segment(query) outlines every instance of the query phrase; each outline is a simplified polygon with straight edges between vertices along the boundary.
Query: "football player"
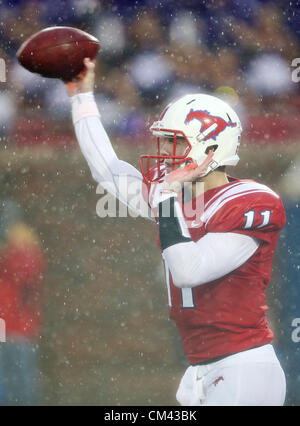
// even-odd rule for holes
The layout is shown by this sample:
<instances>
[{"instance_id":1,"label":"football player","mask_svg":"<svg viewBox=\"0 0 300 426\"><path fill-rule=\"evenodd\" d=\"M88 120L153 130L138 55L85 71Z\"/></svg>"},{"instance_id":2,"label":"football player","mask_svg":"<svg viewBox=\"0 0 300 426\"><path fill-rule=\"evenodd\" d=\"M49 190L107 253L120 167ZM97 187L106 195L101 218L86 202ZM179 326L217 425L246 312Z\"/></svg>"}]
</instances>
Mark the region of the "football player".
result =
<instances>
[{"instance_id":1,"label":"football player","mask_svg":"<svg viewBox=\"0 0 300 426\"><path fill-rule=\"evenodd\" d=\"M131 200L118 183L117 176L124 175L140 189L141 200L154 215L158 225L159 242L165 269L169 314L178 327L185 353L190 364L182 379L177 392L177 399L181 405L283 405L285 398L285 376L271 343L273 336L266 319L266 288L270 281L273 257L279 233L285 223L284 206L279 196L268 187L255 181L232 178L226 174L225 166L235 166L239 162L238 151L242 129L239 118L233 109L223 101L215 97L203 94L184 95L167 106L158 121L151 126L152 133L157 137L158 154L141 157L141 172L118 158L102 125L100 115L93 95L95 71L95 63L85 58L85 72L80 75L77 80L65 85L71 98L73 122L78 141L91 170L93 177L130 206ZM191 185L185 190L187 181Z\"/></svg>"}]
</instances>

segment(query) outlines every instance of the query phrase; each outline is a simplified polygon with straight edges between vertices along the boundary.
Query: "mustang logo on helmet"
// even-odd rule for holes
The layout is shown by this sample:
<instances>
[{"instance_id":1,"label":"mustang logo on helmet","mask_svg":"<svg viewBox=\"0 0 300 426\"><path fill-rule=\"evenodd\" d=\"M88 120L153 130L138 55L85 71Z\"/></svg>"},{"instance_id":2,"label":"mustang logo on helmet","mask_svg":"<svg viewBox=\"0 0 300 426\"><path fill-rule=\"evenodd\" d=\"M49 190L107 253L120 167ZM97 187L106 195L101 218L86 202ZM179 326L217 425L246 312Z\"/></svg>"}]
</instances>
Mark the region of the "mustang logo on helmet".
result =
<instances>
[{"instance_id":1,"label":"mustang logo on helmet","mask_svg":"<svg viewBox=\"0 0 300 426\"><path fill-rule=\"evenodd\" d=\"M191 109L185 119L184 123L187 124L194 119L200 120L201 124L200 132L205 134L203 141L210 139L216 140L216 137L227 127L236 127L237 123L230 122L232 121L227 122L220 117L215 116L211 115L208 111L202 110L195 110ZM210 127L212 131L209 131ZM208 134L206 134L208 130Z\"/></svg>"}]
</instances>

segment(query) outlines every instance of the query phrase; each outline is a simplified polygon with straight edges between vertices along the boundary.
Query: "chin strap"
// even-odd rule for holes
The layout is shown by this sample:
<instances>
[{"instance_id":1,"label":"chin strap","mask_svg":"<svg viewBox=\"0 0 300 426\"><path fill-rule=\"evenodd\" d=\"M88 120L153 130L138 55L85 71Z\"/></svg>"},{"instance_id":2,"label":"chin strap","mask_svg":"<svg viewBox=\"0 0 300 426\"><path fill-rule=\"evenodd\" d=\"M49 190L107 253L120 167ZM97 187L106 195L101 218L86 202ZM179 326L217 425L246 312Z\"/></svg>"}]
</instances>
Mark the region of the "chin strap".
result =
<instances>
[{"instance_id":1,"label":"chin strap","mask_svg":"<svg viewBox=\"0 0 300 426\"><path fill-rule=\"evenodd\" d=\"M213 159L209 165L210 170L211 169L210 171L212 171L216 169L220 166L218 162L214 160Z\"/></svg>"}]
</instances>

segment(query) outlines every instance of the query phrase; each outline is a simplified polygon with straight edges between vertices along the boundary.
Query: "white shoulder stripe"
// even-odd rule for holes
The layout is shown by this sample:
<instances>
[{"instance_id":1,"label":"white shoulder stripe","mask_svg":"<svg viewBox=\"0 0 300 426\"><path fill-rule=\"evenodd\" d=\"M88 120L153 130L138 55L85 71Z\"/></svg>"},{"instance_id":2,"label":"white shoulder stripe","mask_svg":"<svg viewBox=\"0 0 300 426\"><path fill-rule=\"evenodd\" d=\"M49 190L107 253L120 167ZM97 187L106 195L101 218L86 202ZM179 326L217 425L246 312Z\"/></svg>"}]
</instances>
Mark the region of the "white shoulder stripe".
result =
<instances>
[{"instance_id":1,"label":"white shoulder stripe","mask_svg":"<svg viewBox=\"0 0 300 426\"><path fill-rule=\"evenodd\" d=\"M228 191L234 187L244 184L241 182L236 182L238 183L234 183L230 186L228 186L224 189L223 189L215 194L205 205L205 209L217 198L223 193L227 191Z\"/></svg>"},{"instance_id":2,"label":"white shoulder stripe","mask_svg":"<svg viewBox=\"0 0 300 426\"><path fill-rule=\"evenodd\" d=\"M252 193L268 193L272 195L278 199L278 195L268 187L264 185L253 182L246 182L239 185L232 186L226 191L220 191L220 196L213 202L209 205L209 202L206 204L204 212L201 218L203 222L207 223L216 212L228 202L236 198Z\"/></svg>"}]
</instances>

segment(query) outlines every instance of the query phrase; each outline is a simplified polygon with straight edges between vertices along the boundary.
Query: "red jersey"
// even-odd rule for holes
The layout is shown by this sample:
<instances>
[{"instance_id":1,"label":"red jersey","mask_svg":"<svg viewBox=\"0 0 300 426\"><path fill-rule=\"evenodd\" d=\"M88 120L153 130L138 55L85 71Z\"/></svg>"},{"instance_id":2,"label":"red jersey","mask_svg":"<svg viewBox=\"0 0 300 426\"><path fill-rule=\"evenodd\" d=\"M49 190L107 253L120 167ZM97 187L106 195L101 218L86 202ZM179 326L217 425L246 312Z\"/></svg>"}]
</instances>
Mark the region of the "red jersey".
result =
<instances>
[{"instance_id":1,"label":"red jersey","mask_svg":"<svg viewBox=\"0 0 300 426\"><path fill-rule=\"evenodd\" d=\"M173 283L171 274L165 263L169 310L169 315L175 322L180 332L183 348L190 363L195 364L231 354L269 343L273 338L273 332L269 329L266 317L266 288L270 281L273 255L276 247L279 233L285 223L285 215L283 203L278 195L267 186L248 180L232 179L230 183L205 192L204 197L204 202L198 203L201 208L201 214L197 211L197 220L187 220L192 240L196 242L207 233L223 233L227 232L244 234L258 239L260 244L254 254L242 265L230 273L214 281L191 288L178 288ZM197 197L189 204L184 204L184 216L197 201ZM153 188L149 188L151 193L153 199Z\"/></svg>"}]
</instances>

